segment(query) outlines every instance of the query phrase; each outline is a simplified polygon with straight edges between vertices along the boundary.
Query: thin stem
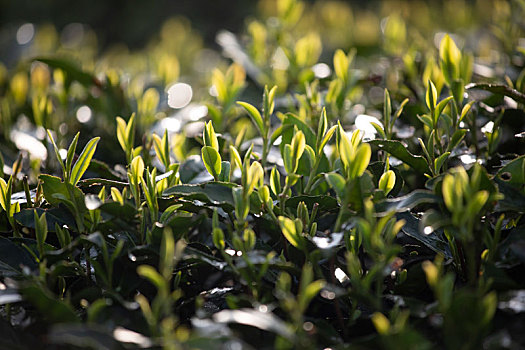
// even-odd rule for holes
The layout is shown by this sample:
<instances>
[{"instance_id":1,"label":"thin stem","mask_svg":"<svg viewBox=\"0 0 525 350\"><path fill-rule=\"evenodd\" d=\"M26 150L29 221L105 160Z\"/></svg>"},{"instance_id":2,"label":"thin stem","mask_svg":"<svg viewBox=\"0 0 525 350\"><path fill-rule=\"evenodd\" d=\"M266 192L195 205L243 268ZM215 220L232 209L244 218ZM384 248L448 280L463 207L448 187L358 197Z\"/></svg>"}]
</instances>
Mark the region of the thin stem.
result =
<instances>
[{"instance_id":1,"label":"thin stem","mask_svg":"<svg viewBox=\"0 0 525 350\"><path fill-rule=\"evenodd\" d=\"M33 205L31 198L30 191L28 183L28 178L26 174L23 179L23 186L27 202L27 206L30 208L34 206Z\"/></svg>"},{"instance_id":2,"label":"thin stem","mask_svg":"<svg viewBox=\"0 0 525 350\"><path fill-rule=\"evenodd\" d=\"M285 205L286 194L290 188L290 187L287 180L286 182L282 192L279 196L280 202L280 211L281 215L284 215L284 211L285 209L284 205Z\"/></svg>"},{"instance_id":3,"label":"thin stem","mask_svg":"<svg viewBox=\"0 0 525 350\"><path fill-rule=\"evenodd\" d=\"M267 156L269 152L268 141L267 136L265 137L263 137L263 144L261 164L263 168L264 169L266 165L267 157Z\"/></svg>"},{"instance_id":4,"label":"thin stem","mask_svg":"<svg viewBox=\"0 0 525 350\"><path fill-rule=\"evenodd\" d=\"M317 174L317 170L319 166L321 158L320 154L316 157L316 161L309 175L309 178L307 183L305 187L303 192L308 194L309 193L314 182L315 175Z\"/></svg>"}]
</instances>

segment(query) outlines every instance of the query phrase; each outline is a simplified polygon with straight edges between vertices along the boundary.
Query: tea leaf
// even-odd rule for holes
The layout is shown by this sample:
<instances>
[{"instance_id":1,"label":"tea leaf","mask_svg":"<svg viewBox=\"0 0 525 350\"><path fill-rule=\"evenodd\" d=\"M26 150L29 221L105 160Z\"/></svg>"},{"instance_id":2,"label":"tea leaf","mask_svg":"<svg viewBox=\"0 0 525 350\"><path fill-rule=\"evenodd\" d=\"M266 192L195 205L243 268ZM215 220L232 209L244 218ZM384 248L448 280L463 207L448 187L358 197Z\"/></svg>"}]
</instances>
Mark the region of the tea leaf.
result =
<instances>
[{"instance_id":1,"label":"tea leaf","mask_svg":"<svg viewBox=\"0 0 525 350\"><path fill-rule=\"evenodd\" d=\"M49 138L50 139L54 149L56 157L62 169L63 173L64 179L66 178L66 174L68 174L68 172L67 172L63 161L58 148L57 146L50 130L46 130Z\"/></svg>"},{"instance_id":2,"label":"tea leaf","mask_svg":"<svg viewBox=\"0 0 525 350\"><path fill-rule=\"evenodd\" d=\"M65 173L66 177L69 177L71 173L72 169L73 160L77 145L80 133L79 131L75 136L68 149L67 154L65 166L66 170Z\"/></svg>"},{"instance_id":3,"label":"tea leaf","mask_svg":"<svg viewBox=\"0 0 525 350\"><path fill-rule=\"evenodd\" d=\"M370 160L371 154L371 148L369 144L365 143L359 146L356 152L355 157L350 167L350 178L352 179L360 177L364 172L368 166Z\"/></svg>"},{"instance_id":4,"label":"tea leaf","mask_svg":"<svg viewBox=\"0 0 525 350\"><path fill-rule=\"evenodd\" d=\"M204 146L201 152L203 161L206 168L209 173L213 176L215 180L218 180L222 169L221 158L219 154L215 148L208 146Z\"/></svg>"},{"instance_id":5,"label":"tea leaf","mask_svg":"<svg viewBox=\"0 0 525 350\"><path fill-rule=\"evenodd\" d=\"M429 110L432 111L436 108L437 98L437 91L434 83L430 80L429 79L426 94L426 103Z\"/></svg>"},{"instance_id":6,"label":"tea leaf","mask_svg":"<svg viewBox=\"0 0 525 350\"><path fill-rule=\"evenodd\" d=\"M440 45L439 51L440 55L440 61L443 73L448 84L450 85L454 80L459 78L459 66L461 58L461 53L452 39L447 33L442 39Z\"/></svg>"},{"instance_id":7,"label":"tea leaf","mask_svg":"<svg viewBox=\"0 0 525 350\"><path fill-rule=\"evenodd\" d=\"M89 141L83 150L73 168L71 174L70 182L72 185L76 185L83 175L87 169L92 158L95 152L97 144L101 137L95 137Z\"/></svg>"},{"instance_id":8,"label":"tea leaf","mask_svg":"<svg viewBox=\"0 0 525 350\"><path fill-rule=\"evenodd\" d=\"M429 170L428 165L424 158L420 156L414 155L408 151L406 147L399 141L389 140L372 140L367 143L374 145L387 152L398 159L399 159L412 168L422 174L427 173Z\"/></svg>"},{"instance_id":9,"label":"tea leaf","mask_svg":"<svg viewBox=\"0 0 525 350\"><path fill-rule=\"evenodd\" d=\"M434 160L434 168L435 174L438 174L440 172L441 168L448 158L450 154L450 152L446 152Z\"/></svg>"},{"instance_id":10,"label":"tea leaf","mask_svg":"<svg viewBox=\"0 0 525 350\"><path fill-rule=\"evenodd\" d=\"M347 82L348 74L349 62L348 58L344 52L342 50L338 49L334 54L333 61L334 70L337 77L346 83Z\"/></svg>"},{"instance_id":11,"label":"tea leaf","mask_svg":"<svg viewBox=\"0 0 525 350\"><path fill-rule=\"evenodd\" d=\"M290 219L279 215L278 220L283 234L290 244L297 248L301 249L303 245L302 237L300 237L300 233L296 231L295 223Z\"/></svg>"},{"instance_id":12,"label":"tea leaf","mask_svg":"<svg viewBox=\"0 0 525 350\"><path fill-rule=\"evenodd\" d=\"M326 180L336 193L338 198L341 200L344 198L345 192L345 179L340 175L336 173L326 173L325 176Z\"/></svg>"},{"instance_id":13,"label":"tea leaf","mask_svg":"<svg viewBox=\"0 0 525 350\"><path fill-rule=\"evenodd\" d=\"M264 127L264 123L261 115L259 111L252 105L246 102L244 102L238 101L237 104L241 106L247 111L249 115L261 134L263 133L265 129Z\"/></svg>"},{"instance_id":14,"label":"tea leaf","mask_svg":"<svg viewBox=\"0 0 525 350\"><path fill-rule=\"evenodd\" d=\"M384 194L386 195L392 190L394 186L396 181L396 177L394 171L390 170L386 171L381 177L379 181L379 189L383 190Z\"/></svg>"}]
</instances>

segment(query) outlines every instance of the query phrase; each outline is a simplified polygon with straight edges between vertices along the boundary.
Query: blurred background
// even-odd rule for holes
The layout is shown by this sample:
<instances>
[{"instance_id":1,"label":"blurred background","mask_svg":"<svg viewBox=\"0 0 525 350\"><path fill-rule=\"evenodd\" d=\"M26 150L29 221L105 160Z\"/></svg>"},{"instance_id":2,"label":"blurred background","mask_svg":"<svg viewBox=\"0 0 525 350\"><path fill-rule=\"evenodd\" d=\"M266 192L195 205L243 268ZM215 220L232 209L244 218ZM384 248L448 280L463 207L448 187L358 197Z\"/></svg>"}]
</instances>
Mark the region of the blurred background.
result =
<instances>
[{"instance_id":1,"label":"blurred background","mask_svg":"<svg viewBox=\"0 0 525 350\"><path fill-rule=\"evenodd\" d=\"M341 49L351 57L355 86L329 110L330 117L351 123L356 113L373 114L381 109L383 89L388 88L395 101L407 97L419 101L430 78L439 90L445 82L439 68L438 45L444 34L449 33L462 51L474 81L502 82L505 78L515 82L524 67L525 37L524 32L525 2L521 0L365 1L228 0L128 1L0 0L0 152L5 158L5 164L13 164L22 150L31 168L48 167L45 129L54 130L60 145L65 148L76 131L81 131L81 144L94 135L102 136L101 149L117 148L115 116L121 116L127 120L133 112L138 114L138 132L168 129L174 133L175 154L182 161L197 149L186 139L202 132L202 118L213 119L219 132L230 126L233 133L241 125L228 125L229 120L237 121L238 115L234 102L240 99L258 104L264 84L279 85L280 104L294 96L288 92L310 93L319 90L323 98L329 98L334 50ZM122 155L115 152L102 156L111 165L122 161ZM231 88L221 97L217 90L220 80Z\"/></svg>"}]
</instances>

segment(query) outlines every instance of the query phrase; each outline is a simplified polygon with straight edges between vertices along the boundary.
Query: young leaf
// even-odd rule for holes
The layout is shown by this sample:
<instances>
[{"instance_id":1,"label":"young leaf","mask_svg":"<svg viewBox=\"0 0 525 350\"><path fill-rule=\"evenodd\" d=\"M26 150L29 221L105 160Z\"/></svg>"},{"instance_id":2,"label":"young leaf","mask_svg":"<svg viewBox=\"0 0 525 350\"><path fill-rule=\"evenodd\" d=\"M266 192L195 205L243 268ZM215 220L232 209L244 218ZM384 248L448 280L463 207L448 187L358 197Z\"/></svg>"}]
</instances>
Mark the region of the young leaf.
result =
<instances>
[{"instance_id":1,"label":"young leaf","mask_svg":"<svg viewBox=\"0 0 525 350\"><path fill-rule=\"evenodd\" d=\"M144 171L144 162L141 156L137 156L133 158L133 159L130 167L131 173L134 179L137 180L136 183L137 185L139 179L142 178Z\"/></svg>"},{"instance_id":2,"label":"young leaf","mask_svg":"<svg viewBox=\"0 0 525 350\"><path fill-rule=\"evenodd\" d=\"M450 151L456 147L463 139L465 136L467 132L467 130L465 129L459 129L453 134L451 139L447 148L448 151Z\"/></svg>"},{"instance_id":3,"label":"young leaf","mask_svg":"<svg viewBox=\"0 0 525 350\"><path fill-rule=\"evenodd\" d=\"M240 220L244 220L247 216L249 213L250 205L249 201L246 201L243 195L243 189L240 187L236 187L232 188L232 195L234 200L235 214L237 219Z\"/></svg>"},{"instance_id":4,"label":"young leaf","mask_svg":"<svg viewBox=\"0 0 525 350\"><path fill-rule=\"evenodd\" d=\"M162 140L157 134L153 134L154 147L156 155L164 166L166 170L169 168L170 162L169 140L167 128L162 138Z\"/></svg>"},{"instance_id":5,"label":"young leaf","mask_svg":"<svg viewBox=\"0 0 525 350\"><path fill-rule=\"evenodd\" d=\"M471 198L470 198L467 206L466 213L465 215L470 218L475 217L480 211L486 203L488 199L489 195L489 192L485 190L481 190L483 191L479 191Z\"/></svg>"},{"instance_id":6,"label":"young leaf","mask_svg":"<svg viewBox=\"0 0 525 350\"><path fill-rule=\"evenodd\" d=\"M48 231L47 226L47 222L45 212L39 217L37 210L34 210L35 233L36 238L38 247L38 250L41 257L43 256L44 252L44 246Z\"/></svg>"},{"instance_id":7,"label":"young leaf","mask_svg":"<svg viewBox=\"0 0 525 350\"><path fill-rule=\"evenodd\" d=\"M344 198L345 192L345 179L340 175L336 173L329 173L325 174L325 176L326 180L331 187L332 187L336 193L338 198L341 200Z\"/></svg>"},{"instance_id":8,"label":"young leaf","mask_svg":"<svg viewBox=\"0 0 525 350\"><path fill-rule=\"evenodd\" d=\"M221 172L222 165L221 164L221 158L218 152L215 148L208 146L203 146L201 152L204 164L207 170L214 178L217 181Z\"/></svg>"},{"instance_id":9,"label":"young leaf","mask_svg":"<svg viewBox=\"0 0 525 350\"><path fill-rule=\"evenodd\" d=\"M379 312L376 312L372 314L371 318L375 328L380 335L387 335L389 332L391 327L390 322L386 316Z\"/></svg>"},{"instance_id":10,"label":"young leaf","mask_svg":"<svg viewBox=\"0 0 525 350\"><path fill-rule=\"evenodd\" d=\"M151 266L147 265L140 265L137 269L137 271L138 275L146 279L154 285L159 291L164 290L167 286L166 287L166 282L162 276Z\"/></svg>"},{"instance_id":11,"label":"young leaf","mask_svg":"<svg viewBox=\"0 0 525 350\"><path fill-rule=\"evenodd\" d=\"M405 105L409 102L409 99L407 97L406 99L402 101L402 102L398 108L396 112L392 121L391 120L391 125L398 119L401 114L403 110Z\"/></svg>"},{"instance_id":12,"label":"young leaf","mask_svg":"<svg viewBox=\"0 0 525 350\"><path fill-rule=\"evenodd\" d=\"M64 227L60 227L60 225L59 224L55 222L55 231L61 248L63 248L67 246L71 243L71 236L68 230Z\"/></svg>"},{"instance_id":13,"label":"young leaf","mask_svg":"<svg viewBox=\"0 0 525 350\"><path fill-rule=\"evenodd\" d=\"M459 122L461 122L463 120L470 110L472 106L475 102L474 100L469 102L463 107L463 108L461 112L460 119L459 117Z\"/></svg>"},{"instance_id":14,"label":"young leaf","mask_svg":"<svg viewBox=\"0 0 525 350\"><path fill-rule=\"evenodd\" d=\"M326 109L323 107L319 120L317 134L317 139L316 143L317 149L318 151L320 146L322 139L326 132L328 124L326 113Z\"/></svg>"},{"instance_id":15,"label":"young leaf","mask_svg":"<svg viewBox=\"0 0 525 350\"><path fill-rule=\"evenodd\" d=\"M348 74L349 61L347 56L342 50L338 49L335 53L333 59L334 70L337 77L343 81L345 83L347 82Z\"/></svg>"},{"instance_id":16,"label":"young leaf","mask_svg":"<svg viewBox=\"0 0 525 350\"><path fill-rule=\"evenodd\" d=\"M296 173L299 163L299 161L305 149L306 142L305 141L305 137L302 131L297 131L292 139L291 143L291 147L292 151L291 158L293 166L293 170L292 173Z\"/></svg>"},{"instance_id":17,"label":"young leaf","mask_svg":"<svg viewBox=\"0 0 525 350\"><path fill-rule=\"evenodd\" d=\"M273 86L269 91L267 86L266 85L264 89L263 100L263 110L266 122L267 121L269 121L268 117L269 118L273 112L275 104L274 102L275 94L277 90L277 86Z\"/></svg>"},{"instance_id":18,"label":"young leaf","mask_svg":"<svg viewBox=\"0 0 525 350\"><path fill-rule=\"evenodd\" d=\"M265 130L264 125L264 123L261 115L259 111L252 105L246 102L244 102L238 101L237 104L243 107L248 113L252 119L252 120L259 130L260 133L263 134Z\"/></svg>"},{"instance_id":19,"label":"young leaf","mask_svg":"<svg viewBox=\"0 0 525 350\"><path fill-rule=\"evenodd\" d=\"M283 149L283 161L285 169L288 175L294 173L294 166L292 156L292 147L290 144L286 144Z\"/></svg>"},{"instance_id":20,"label":"young leaf","mask_svg":"<svg viewBox=\"0 0 525 350\"><path fill-rule=\"evenodd\" d=\"M270 178L270 187L275 196L277 196L281 193L281 189L280 174L277 168L275 167L271 169Z\"/></svg>"},{"instance_id":21,"label":"young leaf","mask_svg":"<svg viewBox=\"0 0 525 350\"><path fill-rule=\"evenodd\" d=\"M340 124L338 126L338 132L339 140L338 147L340 155L340 158L345 168L348 169L355 156L355 151L352 145L350 140L347 135L342 128Z\"/></svg>"},{"instance_id":22,"label":"young leaf","mask_svg":"<svg viewBox=\"0 0 525 350\"><path fill-rule=\"evenodd\" d=\"M319 155L321 155L326 144L329 142L337 128L337 126L335 125L328 130L322 139L319 145L317 150Z\"/></svg>"},{"instance_id":23,"label":"young leaf","mask_svg":"<svg viewBox=\"0 0 525 350\"><path fill-rule=\"evenodd\" d=\"M316 155L313 149L308 145L306 145L305 148L306 154L308 155L309 165L310 163L310 168L313 168L316 160Z\"/></svg>"},{"instance_id":24,"label":"young leaf","mask_svg":"<svg viewBox=\"0 0 525 350\"><path fill-rule=\"evenodd\" d=\"M461 58L461 53L456 45L450 36L446 34L441 41L439 50L441 66L445 79L449 85L455 80L459 78L459 66Z\"/></svg>"},{"instance_id":25,"label":"young leaf","mask_svg":"<svg viewBox=\"0 0 525 350\"><path fill-rule=\"evenodd\" d=\"M436 106L438 95L437 97L437 92L436 88L434 84L431 80L428 80L428 85L426 93L426 102L427 106L430 111L434 111L434 110Z\"/></svg>"},{"instance_id":26,"label":"young leaf","mask_svg":"<svg viewBox=\"0 0 525 350\"><path fill-rule=\"evenodd\" d=\"M225 248L224 235L223 231L219 228L213 228L212 233L212 239L214 244L216 248L222 251Z\"/></svg>"},{"instance_id":27,"label":"young leaf","mask_svg":"<svg viewBox=\"0 0 525 350\"><path fill-rule=\"evenodd\" d=\"M445 152L436 159L434 161L434 173L437 174L439 173L444 163L448 158L450 154L450 152Z\"/></svg>"},{"instance_id":28,"label":"young leaf","mask_svg":"<svg viewBox=\"0 0 525 350\"><path fill-rule=\"evenodd\" d=\"M48 136L51 141L52 144L58 161L61 166L63 171L63 176L65 180L65 178L67 173L66 170L64 163L60 154L59 150L57 146L50 130L47 130L47 132Z\"/></svg>"},{"instance_id":29,"label":"young leaf","mask_svg":"<svg viewBox=\"0 0 525 350\"><path fill-rule=\"evenodd\" d=\"M326 283L326 281L322 280L317 280L312 282L300 293L299 298L299 303L301 310L306 310L306 309L312 300L321 290L321 289L325 287Z\"/></svg>"},{"instance_id":30,"label":"young leaf","mask_svg":"<svg viewBox=\"0 0 525 350\"><path fill-rule=\"evenodd\" d=\"M0 178L0 204L3 209L9 214L11 203L12 180L12 177L10 177L7 184L3 178Z\"/></svg>"},{"instance_id":31,"label":"young leaf","mask_svg":"<svg viewBox=\"0 0 525 350\"><path fill-rule=\"evenodd\" d=\"M97 144L101 137L96 137L91 139L85 147L79 157L77 161L73 167L71 174L70 182L72 185L76 185L83 175L87 169L95 152Z\"/></svg>"},{"instance_id":32,"label":"young leaf","mask_svg":"<svg viewBox=\"0 0 525 350\"><path fill-rule=\"evenodd\" d=\"M457 202L456 198L462 197L462 193L455 193L455 185L454 176L450 174L446 174L443 180L442 185L442 191L443 199L447 208L452 212L455 210L459 210L462 208L456 208L456 204Z\"/></svg>"},{"instance_id":33,"label":"young leaf","mask_svg":"<svg viewBox=\"0 0 525 350\"><path fill-rule=\"evenodd\" d=\"M383 173L379 181L379 189L383 190L385 197L392 190L394 186L396 181L396 177L394 171L390 170L386 171L388 172Z\"/></svg>"},{"instance_id":34,"label":"young leaf","mask_svg":"<svg viewBox=\"0 0 525 350\"><path fill-rule=\"evenodd\" d=\"M205 127L203 131L203 137L204 145L207 146L214 148L218 153L219 149L219 145L218 140L211 121L210 121L205 124Z\"/></svg>"},{"instance_id":35,"label":"young leaf","mask_svg":"<svg viewBox=\"0 0 525 350\"><path fill-rule=\"evenodd\" d=\"M242 160L239 153L235 147L236 146L231 145L229 146L231 162L232 165L237 167L240 169L242 169Z\"/></svg>"},{"instance_id":36,"label":"young leaf","mask_svg":"<svg viewBox=\"0 0 525 350\"><path fill-rule=\"evenodd\" d=\"M120 203L120 205L124 205L124 200L122 195L119 190L115 187L111 187L111 194L113 201Z\"/></svg>"},{"instance_id":37,"label":"young leaf","mask_svg":"<svg viewBox=\"0 0 525 350\"><path fill-rule=\"evenodd\" d=\"M371 148L369 144L363 142L358 148L356 152L354 160L351 164L349 174L351 179L359 178L364 172L368 166L371 156Z\"/></svg>"},{"instance_id":38,"label":"young leaf","mask_svg":"<svg viewBox=\"0 0 525 350\"><path fill-rule=\"evenodd\" d=\"M68 181L68 179L71 173L74 155L76 150L77 145L80 133L79 131L75 136L68 149L65 166L66 170L65 176L65 180Z\"/></svg>"},{"instance_id":39,"label":"young leaf","mask_svg":"<svg viewBox=\"0 0 525 350\"><path fill-rule=\"evenodd\" d=\"M417 118L425 125L430 129L434 129L434 122L432 118L428 114L424 114L422 115L417 115Z\"/></svg>"},{"instance_id":40,"label":"young leaf","mask_svg":"<svg viewBox=\"0 0 525 350\"><path fill-rule=\"evenodd\" d=\"M374 122L370 122L370 123L374 128L379 135L384 139L387 139L387 137L384 130L383 129L380 125Z\"/></svg>"},{"instance_id":41,"label":"young leaf","mask_svg":"<svg viewBox=\"0 0 525 350\"><path fill-rule=\"evenodd\" d=\"M303 244L302 236L301 238L300 233L296 232L296 227L294 221L288 218L279 215L278 220L283 234L290 244L291 244L295 247L300 249Z\"/></svg>"},{"instance_id":42,"label":"young leaf","mask_svg":"<svg viewBox=\"0 0 525 350\"><path fill-rule=\"evenodd\" d=\"M251 194L255 186L259 187L264 180L264 171L260 163L258 162L253 162L248 170L248 182L249 180L248 186L245 190L245 195L247 195Z\"/></svg>"},{"instance_id":43,"label":"young leaf","mask_svg":"<svg viewBox=\"0 0 525 350\"><path fill-rule=\"evenodd\" d=\"M438 103L434 111L434 116L433 120L434 124L433 123L434 127L436 127L440 116L447 105L453 98L452 96L449 96Z\"/></svg>"}]
</instances>

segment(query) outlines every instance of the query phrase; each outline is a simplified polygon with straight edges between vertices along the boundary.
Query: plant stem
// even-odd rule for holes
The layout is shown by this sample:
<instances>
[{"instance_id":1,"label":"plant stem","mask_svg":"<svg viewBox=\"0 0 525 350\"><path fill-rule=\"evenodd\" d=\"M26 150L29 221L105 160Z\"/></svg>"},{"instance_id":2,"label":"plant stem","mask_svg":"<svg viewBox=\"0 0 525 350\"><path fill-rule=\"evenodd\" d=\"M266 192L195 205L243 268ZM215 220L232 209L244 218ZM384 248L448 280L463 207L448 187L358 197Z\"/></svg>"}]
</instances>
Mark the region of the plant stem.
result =
<instances>
[{"instance_id":1,"label":"plant stem","mask_svg":"<svg viewBox=\"0 0 525 350\"><path fill-rule=\"evenodd\" d=\"M269 152L268 141L267 136L265 137L263 137L263 141L262 154L261 164L263 168L264 169L266 165L267 157L267 156Z\"/></svg>"},{"instance_id":2,"label":"plant stem","mask_svg":"<svg viewBox=\"0 0 525 350\"><path fill-rule=\"evenodd\" d=\"M319 166L321 158L320 154L316 157L316 161L311 171L310 172L308 181L305 187L303 192L307 194L309 193L314 182L315 175L317 174L317 170Z\"/></svg>"}]
</instances>

